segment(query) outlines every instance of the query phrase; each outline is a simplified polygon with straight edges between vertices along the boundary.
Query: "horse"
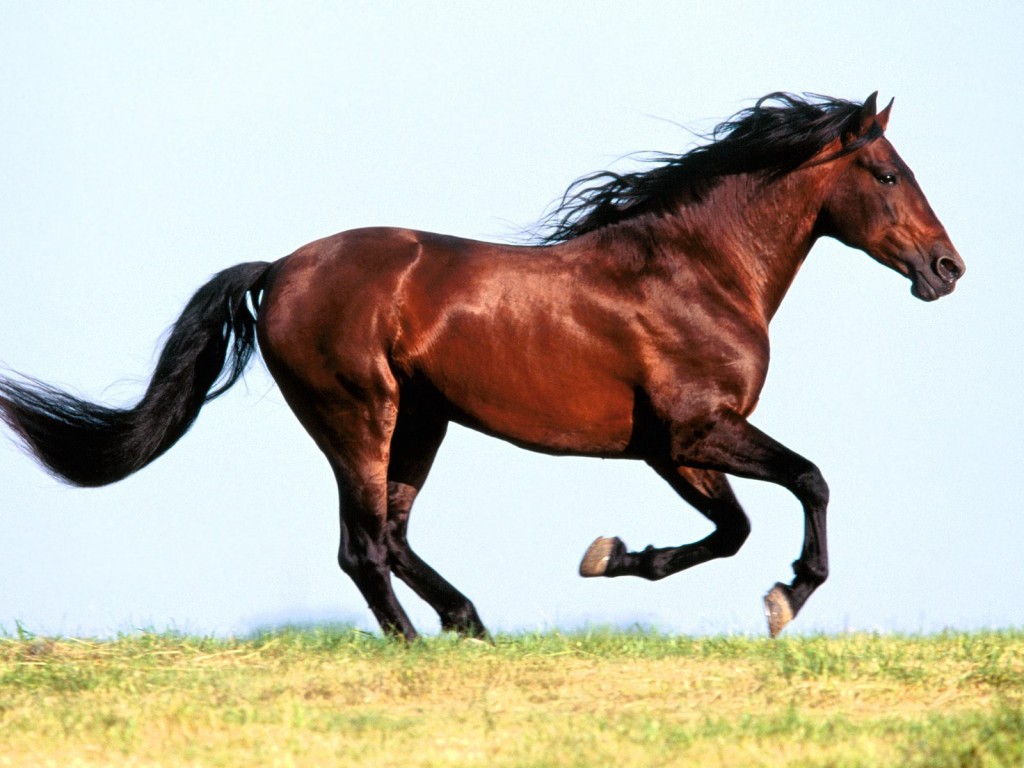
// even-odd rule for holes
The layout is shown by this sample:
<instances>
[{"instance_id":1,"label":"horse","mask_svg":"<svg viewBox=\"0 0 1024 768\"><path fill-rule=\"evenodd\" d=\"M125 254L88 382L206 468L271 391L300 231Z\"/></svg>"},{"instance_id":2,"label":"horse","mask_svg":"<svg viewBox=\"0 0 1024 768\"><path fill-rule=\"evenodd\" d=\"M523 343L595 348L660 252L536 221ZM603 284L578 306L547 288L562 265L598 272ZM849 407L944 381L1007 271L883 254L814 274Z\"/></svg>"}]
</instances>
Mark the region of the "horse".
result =
<instances>
[{"instance_id":1,"label":"horse","mask_svg":"<svg viewBox=\"0 0 1024 768\"><path fill-rule=\"evenodd\" d=\"M332 467L340 500L339 567L354 581L385 635L413 640L416 630L391 589L394 574L437 612L443 630L470 637L488 637L474 604L414 552L406 537L410 514L451 421L540 453L643 460L685 501L714 523L714 531L695 543L631 552L619 537L597 537L578 568L583 577L637 576L653 581L740 550L751 529L726 475L775 482L794 494L803 507L805 531L791 584L776 583L762 599L770 636L777 636L829 575L825 525L829 489L818 467L749 423L769 368L769 324L812 246L821 237L832 237L909 278L913 296L928 302L951 293L966 267L910 170L884 135L893 103L878 112L876 92L863 102L777 91L735 114L682 155L654 155L634 173L601 172L576 180L527 242L498 244L400 228L360 228L311 242L278 261L243 263L221 271L196 292L172 327L143 397L130 409L99 405L18 373L0 377L0 414L24 448L57 478L76 486L100 486L120 480L161 456L190 428L203 405L234 385L258 348L282 395Z\"/></svg>"}]
</instances>

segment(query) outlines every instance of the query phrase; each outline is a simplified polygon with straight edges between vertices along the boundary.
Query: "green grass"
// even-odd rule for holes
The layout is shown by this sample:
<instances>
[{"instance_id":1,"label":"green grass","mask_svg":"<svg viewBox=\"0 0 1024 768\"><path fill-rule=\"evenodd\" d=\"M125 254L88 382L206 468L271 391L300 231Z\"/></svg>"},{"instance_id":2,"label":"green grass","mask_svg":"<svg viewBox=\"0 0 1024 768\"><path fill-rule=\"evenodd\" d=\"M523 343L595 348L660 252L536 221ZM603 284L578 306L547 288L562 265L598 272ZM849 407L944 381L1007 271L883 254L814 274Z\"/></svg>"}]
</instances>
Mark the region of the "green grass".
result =
<instances>
[{"instance_id":1,"label":"green grass","mask_svg":"<svg viewBox=\"0 0 1024 768\"><path fill-rule=\"evenodd\" d=\"M769 639L740 637L689 638L646 632L596 631L498 636L492 646L441 635L405 645L347 628L282 629L232 641L143 632L105 641L34 637L24 632L0 638L0 765L93 765L628 766L1024 766L1024 632L949 633L931 636L850 635Z\"/></svg>"}]
</instances>

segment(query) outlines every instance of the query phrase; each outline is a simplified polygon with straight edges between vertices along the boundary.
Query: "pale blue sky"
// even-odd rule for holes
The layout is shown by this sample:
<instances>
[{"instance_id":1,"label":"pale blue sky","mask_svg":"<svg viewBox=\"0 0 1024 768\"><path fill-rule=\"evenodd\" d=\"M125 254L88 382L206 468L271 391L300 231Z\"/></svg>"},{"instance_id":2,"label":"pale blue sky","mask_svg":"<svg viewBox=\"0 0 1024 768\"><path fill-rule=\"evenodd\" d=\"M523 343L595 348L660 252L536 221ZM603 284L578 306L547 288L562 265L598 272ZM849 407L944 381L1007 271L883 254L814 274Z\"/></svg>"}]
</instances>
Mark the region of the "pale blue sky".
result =
<instances>
[{"instance_id":1,"label":"pale blue sky","mask_svg":"<svg viewBox=\"0 0 1024 768\"><path fill-rule=\"evenodd\" d=\"M896 101L888 136L912 167L968 266L956 294L930 306L911 298L906 280L832 241L817 245L772 327L773 366L754 423L820 465L831 486L831 579L808 604L792 631L1019 626L1024 616L1024 526L1019 503L1024 434L1018 395L1024 368L1019 252L1024 13L1019 3L863 3L825 8L819 3L521 3L496 11L475 3L25 3L0 0L0 363L108 402L129 403L142 391L160 335L210 274L241 261L276 258L317 237L361 225L394 224L486 239L502 238L533 222L573 179L637 150L685 151L691 139L676 123L703 130L774 89ZM57 485L5 439L0 444L0 627L66 634L107 634L139 627L225 633L288 621L353 621L373 627L363 600L336 567L336 493L329 470L258 362L242 385L203 411L194 429L165 458L115 487L83 491ZM742 553L653 584L638 579L582 580L575 574L579 558L596 535L619 535L633 548L684 543L705 535L708 524L638 463L546 458L455 428L415 509L410 536L420 553L473 599L488 627L510 629L637 621L686 632L764 631L759 599L798 555L803 521L796 500L778 488L742 480L735 484L754 526ZM422 631L438 628L430 609L404 589L401 599Z\"/></svg>"}]
</instances>

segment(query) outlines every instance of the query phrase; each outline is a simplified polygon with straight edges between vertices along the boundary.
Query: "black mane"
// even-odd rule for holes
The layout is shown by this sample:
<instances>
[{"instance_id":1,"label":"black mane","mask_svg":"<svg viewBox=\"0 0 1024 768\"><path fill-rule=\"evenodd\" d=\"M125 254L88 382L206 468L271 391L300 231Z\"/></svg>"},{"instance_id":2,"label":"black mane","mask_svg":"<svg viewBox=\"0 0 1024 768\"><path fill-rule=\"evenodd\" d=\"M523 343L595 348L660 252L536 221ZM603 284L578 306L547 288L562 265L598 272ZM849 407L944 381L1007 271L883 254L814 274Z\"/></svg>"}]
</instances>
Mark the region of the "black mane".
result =
<instances>
[{"instance_id":1,"label":"black mane","mask_svg":"<svg viewBox=\"0 0 1024 768\"><path fill-rule=\"evenodd\" d=\"M660 213L687 196L697 198L724 176L742 174L782 175L804 164L843 133L859 115L861 103L811 94L800 96L777 91L762 97L755 104L718 125L707 137L710 141L682 155L656 154L645 160L655 166L647 170L621 174L610 171L603 171L580 178L568 188L557 207L541 221L539 239L544 244L559 243L645 213ZM836 155L845 154L882 134L880 128L862 140L846 147Z\"/></svg>"}]
</instances>

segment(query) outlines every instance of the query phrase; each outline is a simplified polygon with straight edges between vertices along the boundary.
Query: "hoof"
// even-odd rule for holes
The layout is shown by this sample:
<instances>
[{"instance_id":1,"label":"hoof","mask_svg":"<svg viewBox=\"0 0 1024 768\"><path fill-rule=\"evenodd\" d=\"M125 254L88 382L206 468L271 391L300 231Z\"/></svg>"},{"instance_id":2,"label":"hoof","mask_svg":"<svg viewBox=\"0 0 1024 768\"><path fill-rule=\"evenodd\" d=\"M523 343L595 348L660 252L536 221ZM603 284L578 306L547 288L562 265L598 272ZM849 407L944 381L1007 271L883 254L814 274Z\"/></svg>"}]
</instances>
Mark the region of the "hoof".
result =
<instances>
[{"instance_id":1,"label":"hoof","mask_svg":"<svg viewBox=\"0 0 1024 768\"><path fill-rule=\"evenodd\" d=\"M579 567L579 574L584 577L596 577L604 575L608 567L616 541L614 538L598 537L589 547L582 560Z\"/></svg>"},{"instance_id":2,"label":"hoof","mask_svg":"<svg viewBox=\"0 0 1024 768\"><path fill-rule=\"evenodd\" d=\"M764 597L764 609L770 635L774 639L795 616L787 594L785 586L777 583Z\"/></svg>"}]
</instances>

